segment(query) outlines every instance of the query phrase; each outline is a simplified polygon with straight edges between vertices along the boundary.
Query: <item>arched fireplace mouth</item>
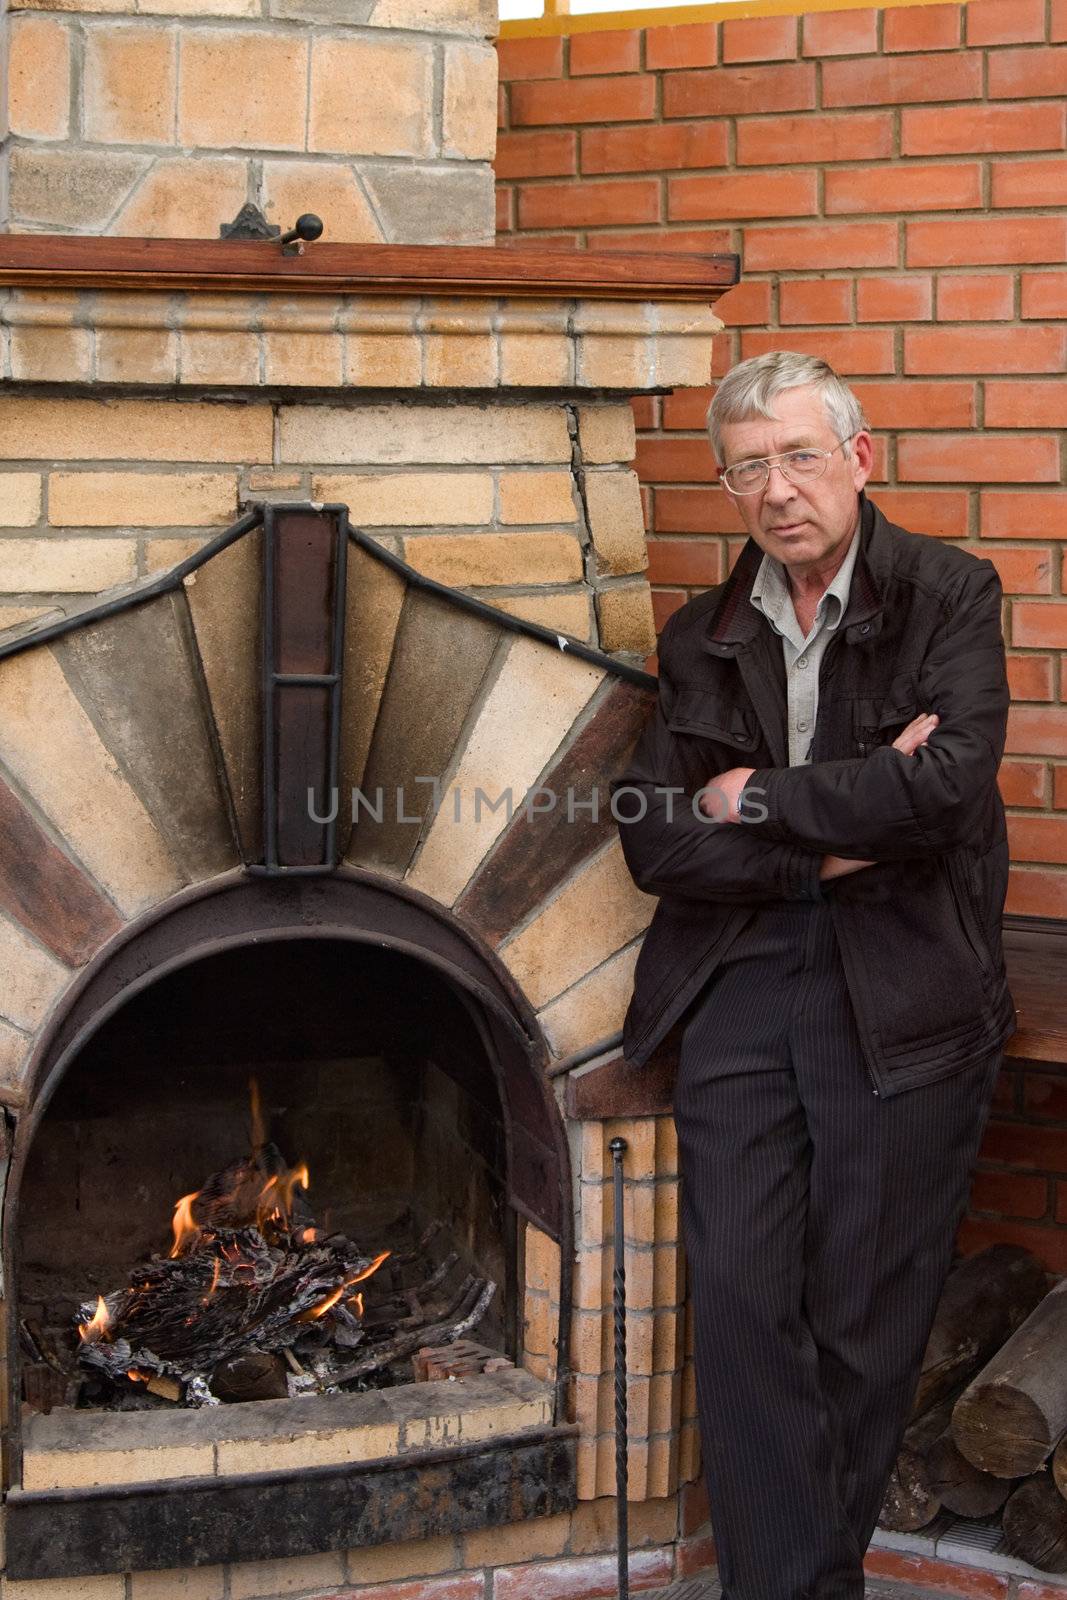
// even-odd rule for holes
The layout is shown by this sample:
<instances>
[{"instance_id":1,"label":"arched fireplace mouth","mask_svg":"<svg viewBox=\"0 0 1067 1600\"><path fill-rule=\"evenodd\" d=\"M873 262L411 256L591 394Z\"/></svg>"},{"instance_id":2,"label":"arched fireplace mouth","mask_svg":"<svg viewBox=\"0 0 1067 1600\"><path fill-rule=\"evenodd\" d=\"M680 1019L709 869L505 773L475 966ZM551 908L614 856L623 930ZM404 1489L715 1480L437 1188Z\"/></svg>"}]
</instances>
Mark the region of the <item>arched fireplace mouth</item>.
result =
<instances>
[{"instance_id":1,"label":"arched fireplace mouth","mask_svg":"<svg viewBox=\"0 0 1067 1600\"><path fill-rule=\"evenodd\" d=\"M493 1353L488 1370L521 1385L524 1248L528 1223L572 1255L569 1163L563 1124L544 1073L546 1049L532 1011L498 958L453 916L419 893L366 872L344 868L328 878L269 879L235 873L174 897L105 948L83 974L37 1049L14 1145L5 1215L10 1404L9 1475L15 1546L19 1544L19 1506L54 1516L56 1492L69 1503L72 1486L40 1477L41 1423L54 1450L65 1423L58 1409L24 1427L20 1388L34 1329L74 1324L77 1306L99 1294L111 1307L139 1262L158 1275L168 1269L172 1208L236 1162L269 1160L291 1177L297 1212L284 1217L284 1238L346 1239L368 1262L389 1252L358 1305L373 1343L396 1307L400 1359L345 1387L334 1375L352 1370L333 1348L315 1359L319 1385L308 1402L299 1376L257 1404L273 1428L285 1406L321 1420L336 1401L348 1414L353 1391L404 1384L418 1312L432 1330L447 1303L456 1322L477 1302L477 1324L460 1332ZM125 1375L101 1377L91 1368L65 1391L76 1432L88 1409L113 1428L145 1417L105 1416L130 1407ZM181 1437L197 1421L182 1406L204 1400L204 1390L155 1378L149 1426L159 1435L174 1415ZM563 1423L567 1365L562 1340L544 1424ZM255 1404L214 1409L214 1434L224 1437L228 1413L240 1412L243 1436L253 1436ZM200 1212L195 1247L232 1248L233 1233L217 1246ZM568 1276L558 1281L559 1329L569 1327ZM183 1546L148 1565L207 1558ZM418 1284L440 1290L421 1305ZM300 1374L295 1345L284 1358Z\"/></svg>"}]
</instances>

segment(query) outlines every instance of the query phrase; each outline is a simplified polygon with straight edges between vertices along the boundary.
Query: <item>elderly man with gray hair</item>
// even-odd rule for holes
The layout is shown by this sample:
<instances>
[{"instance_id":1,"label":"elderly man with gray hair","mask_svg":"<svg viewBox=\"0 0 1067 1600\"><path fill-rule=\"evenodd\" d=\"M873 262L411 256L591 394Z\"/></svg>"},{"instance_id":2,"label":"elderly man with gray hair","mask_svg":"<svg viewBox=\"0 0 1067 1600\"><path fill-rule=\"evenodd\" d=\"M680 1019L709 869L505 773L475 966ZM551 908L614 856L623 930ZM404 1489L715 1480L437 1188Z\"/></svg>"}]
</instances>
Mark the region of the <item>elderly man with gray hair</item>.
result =
<instances>
[{"instance_id":1,"label":"elderly man with gray hair","mask_svg":"<svg viewBox=\"0 0 1067 1600\"><path fill-rule=\"evenodd\" d=\"M781 351L741 362L720 383L707 418L721 483L749 533L730 578L681 606L662 631L658 704L614 793L625 857L638 887L660 899L638 962L623 1048L637 1066L667 1040L679 1050L675 1106L683 1176L683 1224L694 1311L697 1385L706 1478L725 1600L862 1600L864 1559L901 1441L1007 1038L1015 1028L1000 939L1008 866L1004 812L996 783L1009 709L997 569L955 545L893 526L864 492L873 467L872 439L856 396L822 360Z\"/></svg>"}]
</instances>

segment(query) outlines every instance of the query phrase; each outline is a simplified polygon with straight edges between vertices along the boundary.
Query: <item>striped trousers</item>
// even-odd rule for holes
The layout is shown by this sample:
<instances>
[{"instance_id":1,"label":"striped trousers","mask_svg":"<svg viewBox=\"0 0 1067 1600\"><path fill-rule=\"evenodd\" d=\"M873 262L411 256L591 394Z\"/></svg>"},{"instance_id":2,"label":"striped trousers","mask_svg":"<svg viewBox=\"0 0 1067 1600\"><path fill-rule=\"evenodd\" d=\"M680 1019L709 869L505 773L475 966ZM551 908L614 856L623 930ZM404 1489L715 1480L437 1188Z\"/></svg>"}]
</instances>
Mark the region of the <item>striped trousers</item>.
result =
<instances>
[{"instance_id":1,"label":"striped trousers","mask_svg":"<svg viewBox=\"0 0 1067 1600\"><path fill-rule=\"evenodd\" d=\"M863 1563L915 1394L924 1349L948 1268L1002 1056L986 1056L946 1079L886 1098L876 1096L864 1060L828 906L818 902L775 902L758 908L691 1009L684 1026L675 1099L682 1177L682 1218L694 1319L696 1381L704 1464L724 1600L863 1600Z\"/></svg>"}]
</instances>

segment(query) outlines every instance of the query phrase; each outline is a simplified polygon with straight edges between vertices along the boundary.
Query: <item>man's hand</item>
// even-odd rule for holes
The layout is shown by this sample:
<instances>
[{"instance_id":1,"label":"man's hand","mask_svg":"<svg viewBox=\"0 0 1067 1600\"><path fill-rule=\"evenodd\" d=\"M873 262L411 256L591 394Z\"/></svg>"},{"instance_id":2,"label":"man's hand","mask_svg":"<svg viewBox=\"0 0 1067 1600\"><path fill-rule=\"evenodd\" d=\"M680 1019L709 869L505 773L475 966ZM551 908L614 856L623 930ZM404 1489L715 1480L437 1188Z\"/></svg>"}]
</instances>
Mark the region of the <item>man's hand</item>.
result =
<instances>
[{"instance_id":1,"label":"man's hand","mask_svg":"<svg viewBox=\"0 0 1067 1600\"><path fill-rule=\"evenodd\" d=\"M739 767L727 770L709 782L701 792L699 803L701 811L712 820L723 822L737 822L743 820L738 813L738 800L746 784L756 769Z\"/></svg>"},{"instance_id":2,"label":"man's hand","mask_svg":"<svg viewBox=\"0 0 1067 1600\"><path fill-rule=\"evenodd\" d=\"M937 713L924 713L913 719L892 742L892 747L910 756L920 747L925 744L928 738L935 730L939 720Z\"/></svg>"}]
</instances>

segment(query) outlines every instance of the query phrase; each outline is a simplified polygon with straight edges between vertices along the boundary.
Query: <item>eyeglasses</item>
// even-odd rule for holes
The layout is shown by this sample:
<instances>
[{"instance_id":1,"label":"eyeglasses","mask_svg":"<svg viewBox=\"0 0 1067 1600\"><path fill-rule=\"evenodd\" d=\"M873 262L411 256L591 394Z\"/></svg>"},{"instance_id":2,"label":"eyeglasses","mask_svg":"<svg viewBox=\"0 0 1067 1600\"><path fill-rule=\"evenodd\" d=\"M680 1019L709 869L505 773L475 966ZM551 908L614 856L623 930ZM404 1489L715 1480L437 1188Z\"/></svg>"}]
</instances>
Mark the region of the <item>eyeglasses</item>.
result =
<instances>
[{"instance_id":1,"label":"eyeglasses","mask_svg":"<svg viewBox=\"0 0 1067 1600\"><path fill-rule=\"evenodd\" d=\"M830 457L839 449L848 444L855 435L850 435L828 451L812 448L798 449L767 458L756 458L739 462L720 471L720 480L730 493L737 495L748 495L762 492L768 483L772 466L777 466L788 482L795 483L811 481L823 475Z\"/></svg>"}]
</instances>

